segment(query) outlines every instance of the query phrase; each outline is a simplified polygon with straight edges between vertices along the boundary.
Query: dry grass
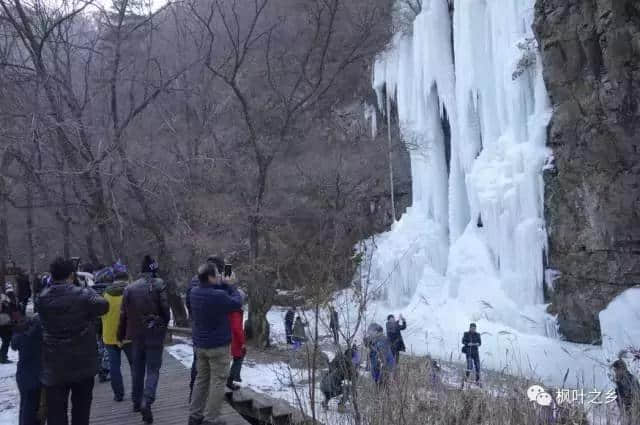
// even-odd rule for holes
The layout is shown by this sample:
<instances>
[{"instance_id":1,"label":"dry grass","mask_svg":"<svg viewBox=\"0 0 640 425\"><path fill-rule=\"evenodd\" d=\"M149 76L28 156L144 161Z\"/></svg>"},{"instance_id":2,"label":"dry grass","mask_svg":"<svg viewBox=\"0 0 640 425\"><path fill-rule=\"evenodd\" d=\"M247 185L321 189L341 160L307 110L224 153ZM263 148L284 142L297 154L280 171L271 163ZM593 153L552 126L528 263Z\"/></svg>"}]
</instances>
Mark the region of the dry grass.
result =
<instances>
[{"instance_id":1,"label":"dry grass","mask_svg":"<svg viewBox=\"0 0 640 425\"><path fill-rule=\"evenodd\" d=\"M582 406L574 405L556 409L546 408L529 401L526 395L526 390L533 382L502 374L490 373L483 377L485 385L483 389L468 384L464 390L458 382L453 382L450 375L444 382L433 382L428 379L430 375L423 358L413 358L405 357L392 382L384 389L377 389L368 377L359 379L356 403L359 411L359 421L352 404L344 415L349 417L339 423L370 425L545 425L589 425L587 412ZM619 424L616 407L612 405L608 408L613 414L606 417L600 417L596 423L600 425L608 425ZM633 421L628 424L639 425L640 421Z\"/></svg>"}]
</instances>

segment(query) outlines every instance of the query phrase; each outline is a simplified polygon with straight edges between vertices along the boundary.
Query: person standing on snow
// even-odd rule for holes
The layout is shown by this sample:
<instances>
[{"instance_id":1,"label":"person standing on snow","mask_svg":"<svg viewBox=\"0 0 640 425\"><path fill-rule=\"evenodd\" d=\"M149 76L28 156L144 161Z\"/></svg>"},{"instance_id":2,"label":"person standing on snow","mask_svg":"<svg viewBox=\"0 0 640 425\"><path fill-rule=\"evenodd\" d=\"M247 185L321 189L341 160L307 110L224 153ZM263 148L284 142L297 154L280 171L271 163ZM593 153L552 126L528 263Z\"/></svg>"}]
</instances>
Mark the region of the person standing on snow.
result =
<instances>
[{"instance_id":1,"label":"person standing on snow","mask_svg":"<svg viewBox=\"0 0 640 425\"><path fill-rule=\"evenodd\" d=\"M295 316L296 307L292 307L288 309L285 315L284 321L285 327L286 341L289 345L293 344L292 336L293 334L293 328Z\"/></svg>"},{"instance_id":2,"label":"person standing on snow","mask_svg":"<svg viewBox=\"0 0 640 425\"><path fill-rule=\"evenodd\" d=\"M233 391L238 390L240 387L233 382L243 382L240 375L244 357L246 356L245 335L243 326L244 318L244 314L242 309L232 311L228 316L230 324L230 326L232 340L231 341L231 347L232 363L227 381L226 386ZM246 299L246 295L239 287L238 290L243 300L243 305Z\"/></svg>"},{"instance_id":3,"label":"person standing on snow","mask_svg":"<svg viewBox=\"0 0 640 425\"><path fill-rule=\"evenodd\" d=\"M330 321L329 326L332 333L333 339L335 345L339 345L339 316L337 312L333 306L330 306L329 309L330 317Z\"/></svg>"},{"instance_id":4,"label":"person standing on snow","mask_svg":"<svg viewBox=\"0 0 640 425\"><path fill-rule=\"evenodd\" d=\"M475 368L476 378L476 382L480 382L480 373L479 346L481 346L481 336L476 330L477 328L475 323L470 323L469 331L464 333L462 340L463 347L462 351L466 357L466 371L465 375L468 380L471 371Z\"/></svg>"},{"instance_id":5,"label":"person standing on snow","mask_svg":"<svg viewBox=\"0 0 640 425\"><path fill-rule=\"evenodd\" d=\"M355 372L355 368L351 360L351 353L348 348L345 353L337 352L334 358L329 364L328 371L321 376L320 389L324 396L324 401L320 404L324 409L328 409L328 402L333 398L342 395L339 405L340 410L344 407L348 398L348 389L343 385L343 381L347 380L351 381Z\"/></svg>"},{"instance_id":6,"label":"person standing on snow","mask_svg":"<svg viewBox=\"0 0 640 425\"><path fill-rule=\"evenodd\" d=\"M297 316L294 323L293 328L292 340L294 346L294 350L298 350L307 339L306 334L305 327L307 324L303 322L301 317Z\"/></svg>"},{"instance_id":7,"label":"person standing on snow","mask_svg":"<svg viewBox=\"0 0 640 425\"><path fill-rule=\"evenodd\" d=\"M616 400L620 411L620 415L622 419L622 424L627 425L635 425L640 417L640 385L637 378L632 375L624 361L619 359L615 361L612 365L614 372L614 381L616 385Z\"/></svg>"},{"instance_id":8,"label":"person standing on snow","mask_svg":"<svg viewBox=\"0 0 640 425\"><path fill-rule=\"evenodd\" d=\"M384 387L388 382L389 377L395 367L395 359L388 340L385 336L383 327L376 323L369 324L367 332L366 343L369 349L369 357L371 373L374 382L380 387Z\"/></svg>"},{"instance_id":9,"label":"person standing on snow","mask_svg":"<svg viewBox=\"0 0 640 425\"><path fill-rule=\"evenodd\" d=\"M121 342L132 341L132 394L133 410L141 413L143 421L148 424L153 422L151 407L155 400L163 353L163 347L170 316L170 311L165 283L157 277L159 267L157 262L148 255L144 257L141 269L141 278L126 287L123 295L117 339Z\"/></svg>"},{"instance_id":10,"label":"person standing on snow","mask_svg":"<svg viewBox=\"0 0 640 425\"><path fill-rule=\"evenodd\" d=\"M406 348L402 336L401 331L405 330L407 326L405 320L402 315L399 315L399 319L397 322L392 314L387 317L386 328L387 337L389 341L396 365L399 363L399 353L406 351Z\"/></svg>"},{"instance_id":11,"label":"person standing on snow","mask_svg":"<svg viewBox=\"0 0 640 425\"><path fill-rule=\"evenodd\" d=\"M19 425L39 425L38 411L40 406L42 361L41 357L42 347L42 329L39 317L36 315L30 318L27 318L17 325L11 343L12 350L19 352L19 358L16 373L16 381L20 395L19 418Z\"/></svg>"},{"instance_id":12,"label":"person standing on snow","mask_svg":"<svg viewBox=\"0 0 640 425\"><path fill-rule=\"evenodd\" d=\"M12 288L7 289L5 294L0 294L0 337L1 341L0 348L0 364L8 364L12 362L8 358L8 354L14 326L17 322L20 315L18 305Z\"/></svg>"}]
</instances>

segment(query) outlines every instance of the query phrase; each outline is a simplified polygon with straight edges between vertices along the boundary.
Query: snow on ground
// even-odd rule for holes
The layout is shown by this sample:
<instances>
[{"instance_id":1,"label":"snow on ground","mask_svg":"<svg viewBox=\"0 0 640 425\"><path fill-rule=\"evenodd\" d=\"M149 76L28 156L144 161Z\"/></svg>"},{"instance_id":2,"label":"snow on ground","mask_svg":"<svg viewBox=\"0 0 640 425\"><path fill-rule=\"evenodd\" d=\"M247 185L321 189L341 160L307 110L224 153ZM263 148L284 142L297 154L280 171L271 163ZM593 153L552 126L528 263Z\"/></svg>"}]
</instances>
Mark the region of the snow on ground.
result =
<instances>
[{"instance_id":1,"label":"snow on ground","mask_svg":"<svg viewBox=\"0 0 640 425\"><path fill-rule=\"evenodd\" d=\"M0 365L0 425L18 425L19 400L19 394L15 380L16 366L18 358L18 353L11 350L9 352L9 358L13 363L4 365Z\"/></svg>"},{"instance_id":2,"label":"snow on ground","mask_svg":"<svg viewBox=\"0 0 640 425\"><path fill-rule=\"evenodd\" d=\"M303 369L290 368L287 363L281 361L267 364L257 363L251 360L246 360L243 365L241 375L243 381L240 385L272 397L286 401L295 409L299 409L301 402L306 414L311 415L311 408L309 400L308 373ZM337 399L332 400L328 410L324 411L320 406L323 398L319 389L320 372L317 378L318 384L316 390L316 406L318 419L325 425L344 424L349 423L347 416L337 412ZM166 350L186 367L190 368L193 360L193 347L189 344L183 343L166 347ZM274 311L273 316L279 315L280 311Z\"/></svg>"}]
</instances>

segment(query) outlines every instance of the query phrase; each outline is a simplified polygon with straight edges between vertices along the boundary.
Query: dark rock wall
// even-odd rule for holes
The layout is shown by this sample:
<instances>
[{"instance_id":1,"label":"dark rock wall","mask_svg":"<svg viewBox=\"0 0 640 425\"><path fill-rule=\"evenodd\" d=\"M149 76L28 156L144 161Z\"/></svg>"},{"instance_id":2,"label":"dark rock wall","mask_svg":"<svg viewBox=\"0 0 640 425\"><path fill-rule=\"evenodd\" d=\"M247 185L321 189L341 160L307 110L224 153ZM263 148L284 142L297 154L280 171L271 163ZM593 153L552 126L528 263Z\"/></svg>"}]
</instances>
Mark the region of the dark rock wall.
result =
<instances>
[{"instance_id":1,"label":"dark rock wall","mask_svg":"<svg viewBox=\"0 0 640 425\"><path fill-rule=\"evenodd\" d=\"M551 294L551 312L558 314L560 331L568 340L586 343L599 343L601 339L598 314L619 292L640 282L640 0L537 0L534 29L541 49L545 79L554 109L548 140L555 156L555 170L546 176L546 211L550 243L549 266L561 273Z\"/></svg>"}]
</instances>

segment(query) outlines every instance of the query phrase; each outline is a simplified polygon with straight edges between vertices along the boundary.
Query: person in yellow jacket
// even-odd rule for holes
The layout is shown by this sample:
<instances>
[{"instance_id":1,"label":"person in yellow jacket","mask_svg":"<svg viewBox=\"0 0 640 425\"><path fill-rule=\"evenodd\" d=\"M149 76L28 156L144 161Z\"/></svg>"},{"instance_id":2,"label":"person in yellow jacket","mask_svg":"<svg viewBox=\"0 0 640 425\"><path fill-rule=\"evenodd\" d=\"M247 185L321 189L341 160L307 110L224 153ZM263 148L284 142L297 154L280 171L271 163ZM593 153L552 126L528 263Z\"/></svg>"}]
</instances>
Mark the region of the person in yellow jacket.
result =
<instances>
[{"instance_id":1,"label":"person in yellow jacket","mask_svg":"<svg viewBox=\"0 0 640 425\"><path fill-rule=\"evenodd\" d=\"M118 341L117 334L120 318L121 305L125 288L129 284L130 280L126 267L118 263L113 266L114 272L114 282L106 288L103 295L109 304L109 309L108 313L102 316L103 336L103 341L108 353L111 377L111 385L114 395L114 400L120 403L124 398L124 385L121 370L121 365L122 353L124 352L130 367L132 363L131 350L131 345L130 341Z\"/></svg>"}]
</instances>

